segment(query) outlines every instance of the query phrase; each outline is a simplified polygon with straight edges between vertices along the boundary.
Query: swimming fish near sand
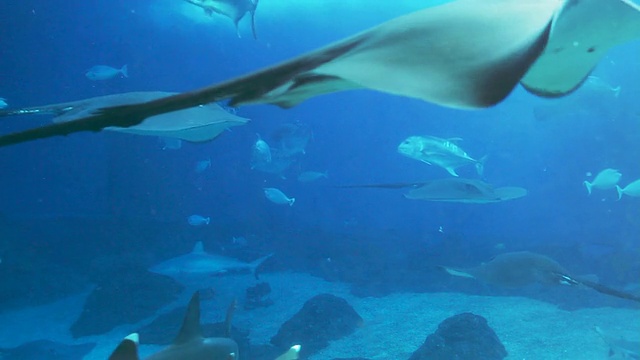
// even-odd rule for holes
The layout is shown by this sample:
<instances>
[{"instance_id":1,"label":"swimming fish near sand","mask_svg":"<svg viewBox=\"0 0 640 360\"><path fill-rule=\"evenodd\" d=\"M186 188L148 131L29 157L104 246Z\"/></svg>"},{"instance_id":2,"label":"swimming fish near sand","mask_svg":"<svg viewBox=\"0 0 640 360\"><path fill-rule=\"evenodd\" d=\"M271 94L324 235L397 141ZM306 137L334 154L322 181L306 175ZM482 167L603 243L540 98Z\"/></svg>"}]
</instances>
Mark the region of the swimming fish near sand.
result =
<instances>
[{"instance_id":1,"label":"swimming fish near sand","mask_svg":"<svg viewBox=\"0 0 640 360\"><path fill-rule=\"evenodd\" d=\"M187 254L175 257L164 261L149 268L150 272L168 276L180 280L189 280L218 275L243 272L252 272L257 278L257 268L274 254L269 254L249 263L244 262L237 259L209 253L205 251L202 242L197 242L192 251Z\"/></svg>"},{"instance_id":2,"label":"swimming fish near sand","mask_svg":"<svg viewBox=\"0 0 640 360\"><path fill-rule=\"evenodd\" d=\"M398 17L342 40L276 65L218 84L160 99L123 106L113 106L96 111L72 123L49 125L0 137L0 146L4 146L78 131L97 131L110 126L129 127L139 124L149 117L227 99L231 106L250 104L272 104L287 108L295 106L306 100L320 95L339 91L365 88L418 99L449 107L461 109L486 108L502 102L519 83L532 94L547 97L560 97L570 93L582 85L598 63L611 48L640 38L640 7L629 0L542 0L532 1L510 0L456 0Z\"/></svg>"}]
</instances>

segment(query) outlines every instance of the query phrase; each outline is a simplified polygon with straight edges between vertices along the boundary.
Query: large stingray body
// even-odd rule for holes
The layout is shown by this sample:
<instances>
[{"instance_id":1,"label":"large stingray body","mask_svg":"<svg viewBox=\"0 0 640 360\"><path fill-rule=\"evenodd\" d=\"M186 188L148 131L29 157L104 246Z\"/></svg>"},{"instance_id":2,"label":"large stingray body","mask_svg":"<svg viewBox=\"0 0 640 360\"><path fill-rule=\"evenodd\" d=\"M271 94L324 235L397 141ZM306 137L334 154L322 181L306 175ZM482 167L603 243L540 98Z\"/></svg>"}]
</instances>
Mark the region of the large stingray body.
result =
<instances>
[{"instance_id":1,"label":"large stingray body","mask_svg":"<svg viewBox=\"0 0 640 360\"><path fill-rule=\"evenodd\" d=\"M219 105L214 103L150 117L135 126L123 128L119 127L107 127L105 130L141 135L169 137L194 142L201 142L213 139L227 128L246 124L249 120L227 112ZM91 115L98 109L110 106L115 106L154 100L175 94L167 92L153 91L155 92L132 92L95 97L71 102L54 104L28 108L0 111L0 116L39 114L54 114L53 123L66 123L76 121Z\"/></svg>"},{"instance_id":2,"label":"large stingray body","mask_svg":"<svg viewBox=\"0 0 640 360\"><path fill-rule=\"evenodd\" d=\"M551 284L560 284L562 274L566 276L569 272L554 260L546 256L526 251L501 254L497 256L490 261L474 268L458 270L482 281L491 284L499 286L512 288L526 286L534 283Z\"/></svg>"},{"instance_id":3,"label":"large stingray body","mask_svg":"<svg viewBox=\"0 0 640 360\"><path fill-rule=\"evenodd\" d=\"M521 287L536 283L550 285L559 285L582 286L590 288L600 293L637 302L640 302L640 297L633 294L611 288L605 285L583 278L577 278L572 275L556 261L546 256L526 251L500 254L488 262L476 267L467 269L459 269L448 267L443 267L449 274L469 278L475 278L487 283L503 287L514 288Z\"/></svg>"},{"instance_id":4,"label":"large stingray body","mask_svg":"<svg viewBox=\"0 0 640 360\"><path fill-rule=\"evenodd\" d=\"M399 17L331 45L249 75L193 91L139 104L102 109L91 116L64 124L58 124L0 137L0 146L80 131L96 131L109 126L127 127L137 125L148 117L226 99L234 105L265 103L288 107L294 106L309 98L336 91L360 88L367 88L393 94L416 98L453 108L483 108L502 102L520 81L533 93L544 96L561 96L573 91L583 82L600 59L613 46L640 38L640 8L628 0L458 0Z\"/></svg>"}]
</instances>

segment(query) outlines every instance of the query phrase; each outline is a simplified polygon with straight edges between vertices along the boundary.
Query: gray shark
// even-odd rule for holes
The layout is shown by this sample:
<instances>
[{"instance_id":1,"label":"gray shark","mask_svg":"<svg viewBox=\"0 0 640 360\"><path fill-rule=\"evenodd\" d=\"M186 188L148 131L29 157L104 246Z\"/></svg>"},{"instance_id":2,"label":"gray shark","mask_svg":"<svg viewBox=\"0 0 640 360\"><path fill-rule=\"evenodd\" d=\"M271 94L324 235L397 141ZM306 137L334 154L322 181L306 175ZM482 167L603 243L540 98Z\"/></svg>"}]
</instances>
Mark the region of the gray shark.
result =
<instances>
[{"instance_id":1,"label":"gray shark","mask_svg":"<svg viewBox=\"0 0 640 360\"><path fill-rule=\"evenodd\" d=\"M236 272L251 272L257 277L256 270L261 264L274 254L269 254L250 263L246 263L236 259L207 253L204 250L202 242L197 242L190 253L170 259L149 268L149 271L179 279L192 278L196 278L204 276L219 275Z\"/></svg>"},{"instance_id":2,"label":"gray shark","mask_svg":"<svg viewBox=\"0 0 640 360\"><path fill-rule=\"evenodd\" d=\"M225 130L231 127L246 124L249 120L228 112L218 104L214 103L152 117L135 126L125 128L119 127L109 127L104 130L150 136L158 136L183 140L193 142L202 142L212 140ZM0 116L33 115L54 115L53 122L63 125L89 115L98 109L108 106L122 105L144 101L154 100L175 94L170 92L150 91L148 92L131 92L95 97L69 102L24 108L0 111Z\"/></svg>"},{"instance_id":3,"label":"gray shark","mask_svg":"<svg viewBox=\"0 0 640 360\"><path fill-rule=\"evenodd\" d=\"M238 25L240 20L244 17L246 13L249 13L251 18L251 28L254 39L257 39L255 27L255 13L259 0L184 0L205 10L205 13L209 15L216 13L230 18L234 23L238 36L240 37L239 27Z\"/></svg>"},{"instance_id":4,"label":"gray shark","mask_svg":"<svg viewBox=\"0 0 640 360\"><path fill-rule=\"evenodd\" d=\"M234 360L239 358L238 344L230 338L205 338L202 334L200 322L200 303L199 292L195 292L190 301L187 310L181 329L172 344L160 351L146 358L146 360L197 360L201 359L214 360ZM139 359L137 351L137 343L138 338L137 334L133 334L124 339L108 359L111 360L118 360ZM227 324L230 324L230 316L227 316Z\"/></svg>"},{"instance_id":5,"label":"gray shark","mask_svg":"<svg viewBox=\"0 0 640 360\"><path fill-rule=\"evenodd\" d=\"M608 355L609 359L631 359L640 360L640 341L633 341L622 338L616 338L609 335L605 333L596 325L595 330L602 338L609 348L609 353Z\"/></svg>"},{"instance_id":6,"label":"gray shark","mask_svg":"<svg viewBox=\"0 0 640 360\"><path fill-rule=\"evenodd\" d=\"M502 102L519 83L533 94L546 97L566 96L582 85L595 67L611 48L640 38L640 7L629 0L456 0L401 16L337 42L287 61L234 79L170 97L131 105L106 108L71 123L44 126L0 137L0 147L80 131L96 131L109 126L131 127L152 116L227 99L232 107L245 104L272 104L287 108L295 106L310 98L339 91L365 88L418 99L449 107L463 109L486 108Z\"/></svg>"}]
</instances>

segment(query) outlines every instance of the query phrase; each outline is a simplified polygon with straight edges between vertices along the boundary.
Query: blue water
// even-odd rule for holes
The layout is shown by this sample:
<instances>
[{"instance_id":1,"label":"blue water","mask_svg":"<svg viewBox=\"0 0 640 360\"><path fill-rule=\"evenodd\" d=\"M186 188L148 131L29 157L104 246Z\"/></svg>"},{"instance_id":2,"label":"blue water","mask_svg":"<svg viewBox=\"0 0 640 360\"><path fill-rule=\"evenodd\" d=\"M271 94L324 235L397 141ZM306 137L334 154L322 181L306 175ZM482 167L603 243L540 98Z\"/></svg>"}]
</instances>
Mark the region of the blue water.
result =
<instances>
[{"instance_id":1,"label":"blue water","mask_svg":"<svg viewBox=\"0 0 640 360\"><path fill-rule=\"evenodd\" d=\"M81 270L101 256L128 254L146 266L160 259L185 253L201 237L221 247L234 236L246 236L251 247L234 255L251 257L260 253L304 249L309 260L301 259L291 267L319 274L315 261L332 256L350 257L358 264L372 263L372 274L379 274L377 263L426 267L413 257L422 254L434 265L444 263L473 264L490 259L503 243L507 250L532 250L550 255L578 273L597 273L602 281L621 287L637 281L640 269L640 198L625 197L618 202L615 190L596 191L589 197L582 182L608 166L622 171L622 186L640 177L640 108L638 104L640 69L637 56L640 46L637 42L613 50L592 74L623 90L618 97L597 94L603 103L586 102L596 89L581 89L563 100L541 100L519 88L500 106L482 111L451 110L420 101L364 90L320 96L289 110L260 105L238 108L238 115L252 119L249 125L233 128L209 144L184 144L181 150L162 150L157 138L109 133L75 134L0 149L0 206L6 238L0 250L2 260L19 262L29 254L39 261ZM68 0L63 7L56 1L0 2L0 96L8 99L11 107L33 106L130 91L185 91L235 77L291 57L422 6L411 2L374 8L336 2L324 6L319 2L287 8L287 0L262 1L256 16L258 40L252 40L247 18L241 22L239 39L230 21L222 17L209 18L179 1L125 1L93 2ZM409 182L449 177L445 170L401 156L396 150L398 144L411 134L463 138L462 147L475 159L488 154L483 180L498 186L521 186L530 192L525 198L497 204L475 205L404 200L401 190L375 189L337 189L334 185ZM303 170L328 171L330 178L309 184L296 182L295 170L285 179L250 169L251 148L258 134L270 134L283 124L297 122L311 126L314 135L296 167ZM129 77L97 82L85 79L84 71L97 64L129 67ZM579 103L584 112L539 119L533 117L534 106ZM47 117L4 118L0 126L3 133L48 122ZM275 205L264 198L262 187L276 187L297 198L293 207ZM189 227L186 218L194 213L212 217L208 227ZM378 258L367 259L346 251L371 248ZM212 168L195 172L197 162L211 158ZM460 169L460 176L477 178L472 166ZM342 248L343 236L357 244ZM349 19L335 23L336 15ZM402 289L389 285L386 292ZM282 262L274 269L287 270Z\"/></svg>"}]
</instances>

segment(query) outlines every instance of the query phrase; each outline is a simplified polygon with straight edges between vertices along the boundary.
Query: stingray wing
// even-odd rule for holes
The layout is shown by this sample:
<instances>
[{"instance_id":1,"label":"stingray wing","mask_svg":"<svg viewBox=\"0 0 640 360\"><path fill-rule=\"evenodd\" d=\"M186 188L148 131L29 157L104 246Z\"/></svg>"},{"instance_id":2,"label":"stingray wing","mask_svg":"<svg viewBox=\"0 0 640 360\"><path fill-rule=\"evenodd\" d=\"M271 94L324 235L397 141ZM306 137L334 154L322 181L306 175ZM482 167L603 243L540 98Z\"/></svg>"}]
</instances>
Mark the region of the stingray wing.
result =
<instances>
[{"instance_id":1,"label":"stingray wing","mask_svg":"<svg viewBox=\"0 0 640 360\"><path fill-rule=\"evenodd\" d=\"M606 53L614 46L640 38L640 7L627 0L581 0L577 1L567 1L554 22L549 42L544 52L531 68L522 80L522 85L532 93L542 96L553 97L565 95L578 88L586 79L593 69Z\"/></svg>"}]
</instances>

